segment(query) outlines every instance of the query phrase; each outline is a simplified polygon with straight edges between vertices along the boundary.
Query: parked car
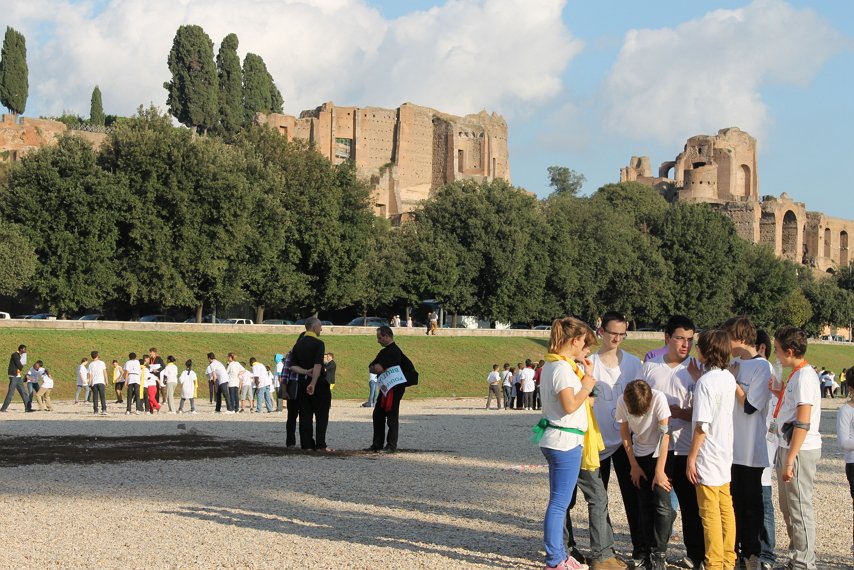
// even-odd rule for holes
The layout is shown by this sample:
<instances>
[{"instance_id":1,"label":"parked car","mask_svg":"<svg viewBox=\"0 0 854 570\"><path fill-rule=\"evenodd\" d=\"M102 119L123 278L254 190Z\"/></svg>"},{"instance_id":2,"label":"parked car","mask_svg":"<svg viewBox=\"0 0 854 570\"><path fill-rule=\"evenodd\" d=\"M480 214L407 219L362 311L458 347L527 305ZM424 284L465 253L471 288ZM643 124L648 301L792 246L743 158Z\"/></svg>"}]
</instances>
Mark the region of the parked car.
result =
<instances>
[{"instance_id":1,"label":"parked car","mask_svg":"<svg viewBox=\"0 0 854 570\"><path fill-rule=\"evenodd\" d=\"M7 320L11 318L10 314L9 313L0 311L0 320Z\"/></svg>"},{"instance_id":2,"label":"parked car","mask_svg":"<svg viewBox=\"0 0 854 570\"><path fill-rule=\"evenodd\" d=\"M358 317L349 322L346 326L363 326L370 327L389 326L389 320L379 317Z\"/></svg>"},{"instance_id":3,"label":"parked car","mask_svg":"<svg viewBox=\"0 0 854 570\"><path fill-rule=\"evenodd\" d=\"M262 324L267 325L293 325L294 323L293 321L281 319L267 319L262 322Z\"/></svg>"},{"instance_id":4,"label":"parked car","mask_svg":"<svg viewBox=\"0 0 854 570\"><path fill-rule=\"evenodd\" d=\"M514 323L507 327L508 329L519 330L530 330L532 326L522 323Z\"/></svg>"},{"instance_id":5,"label":"parked car","mask_svg":"<svg viewBox=\"0 0 854 570\"><path fill-rule=\"evenodd\" d=\"M216 317L215 321L213 320L214 318L212 314L208 314L203 316L202 323L216 323L221 324L225 320ZM196 323L196 317L194 316L185 320L184 323Z\"/></svg>"},{"instance_id":6,"label":"parked car","mask_svg":"<svg viewBox=\"0 0 854 570\"><path fill-rule=\"evenodd\" d=\"M35 314L28 317L29 319L38 320L55 320L57 316L51 313L38 313L40 314Z\"/></svg>"},{"instance_id":7,"label":"parked car","mask_svg":"<svg viewBox=\"0 0 854 570\"><path fill-rule=\"evenodd\" d=\"M307 318L303 318L298 320L293 323L295 325L304 325L307 320ZM330 321L326 320L321 320L321 325L326 326L331 326L334 324Z\"/></svg>"},{"instance_id":8,"label":"parked car","mask_svg":"<svg viewBox=\"0 0 854 570\"><path fill-rule=\"evenodd\" d=\"M846 340L844 336L840 335L824 335L820 337L821 340L825 340L841 342L845 342Z\"/></svg>"},{"instance_id":9,"label":"parked car","mask_svg":"<svg viewBox=\"0 0 854 570\"><path fill-rule=\"evenodd\" d=\"M254 324L253 320L240 318L231 318L223 320L223 324L240 325L252 325Z\"/></svg>"},{"instance_id":10,"label":"parked car","mask_svg":"<svg viewBox=\"0 0 854 570\"><path fill-rule=\"evenodd\" d=\"M153 315L149 315L143 316L138 319L138 322L149 323L172 323L176 322L174 318L170 316L166 315L158 314Z\"/></svg>"},{"instance_id":11,"label":"parked car","mask_svg":"<svg viewBox=\"0 0 854 570\"><path fill-rule=\"evenodd\" d=\"M534 329L532 330L547 331L551 330L551 325L538 325L532 328Z\"/></svg>"},{"instance_id":12,"label":"parked car","mask_svg":"<svg viewBox=\"0 0 854 570\"><path fill-rule=\"evenodd\" d=\"M86 314L78 318L77 320L84 321L96 321L105 320L105 318L102 314L94 313Z\"/></svg>"}]
</instances>

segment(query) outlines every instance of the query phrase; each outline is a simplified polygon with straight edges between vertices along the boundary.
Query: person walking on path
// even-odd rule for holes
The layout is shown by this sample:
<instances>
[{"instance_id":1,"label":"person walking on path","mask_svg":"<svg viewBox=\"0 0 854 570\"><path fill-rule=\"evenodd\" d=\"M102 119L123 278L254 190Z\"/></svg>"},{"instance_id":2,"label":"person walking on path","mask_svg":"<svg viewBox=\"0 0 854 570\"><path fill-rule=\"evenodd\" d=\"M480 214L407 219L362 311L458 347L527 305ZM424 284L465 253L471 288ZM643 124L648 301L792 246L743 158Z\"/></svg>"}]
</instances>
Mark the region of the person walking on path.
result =
<instances>
[{"instance_id":1,"label":"person walking on path","mask_svg":"<svg viewBox=\"0 0 854 570\"><path fill-rule=\"evenodd\" d=\"M106 407L106 387L108 379L106 365L101 359L98 351L92 351L90 355L92 359L88 368L88 381L92 391L92 400L95 415L107 416ZM99 398L101 403L101 409L99 414L98 405Z\"/></svg>"},{"instance_id":2,"label":"person walking on path","mask_svg":"<svg viewBox=\"0 0 854 570\"><path fill-rule=\"evenodd\" d=\"M24 404L25 411L30 411L30 400L26 392L21 375L24 365L22 361L22 355L26 354L27 349L26 345L21 344L16 352L11 353L8 369L9 384L5 399L0 412L6 412L11 402L13 395L16 390L20 395Z\"/></svg>"},{"instance_id":3,"label":"person walking on path","mask_svg":"<svg viewBox=\"0 0 854 570\"><path fill-rule=\"evenodd\" d=\"M50 395L54 386L54 382L48 370L44 369L41 386L35 395L39 410L53 411L52 403Z\"/></svg>"},{"instance_id":4,"label":"person walking on path","mask_svg":"<svg viewBox=\"0 0 854 570\"><path fill-rule=\"evenodd\" d=\"M195 401L197 386L197 375L192 369L193 364L192 360L185 361L185 369L181 374L178 381L181 385L181 398L177 412L179 414L183 413L183 408L185 401L189 400L190 404L190 413L196 414L194 401Z\"/></svg>"},{"instance_id":5,"label":"person walking on path","mask_svg":"<svg viewBox=\"0 0 854 570\"><path fill-rule=\"evenodd\" d=\"M376 333L378 343L383 347L369 366L371 372L378 375L395 366L399 366L407 381L393 387L384 394L381 394L374 408L373 417L373 443L367 450L377 452L384 451L392 453L397 452L399 433L399 413L400 403L404 395L406 386L417 384L417 373L411 362L403 353L394 341L394 334L391 328L386 326L380 326ZM385 429L388 424L388 432L387 437Z\"/></svg>"}]
</instances>

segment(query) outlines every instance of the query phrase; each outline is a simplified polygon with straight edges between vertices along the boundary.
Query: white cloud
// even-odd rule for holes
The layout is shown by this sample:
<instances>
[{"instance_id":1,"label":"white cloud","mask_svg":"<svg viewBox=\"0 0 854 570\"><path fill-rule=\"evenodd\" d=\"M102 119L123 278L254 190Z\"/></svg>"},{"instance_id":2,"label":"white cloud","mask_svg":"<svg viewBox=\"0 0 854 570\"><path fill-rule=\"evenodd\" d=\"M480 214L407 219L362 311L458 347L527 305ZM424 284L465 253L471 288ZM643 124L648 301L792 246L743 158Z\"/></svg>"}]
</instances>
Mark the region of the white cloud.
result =
<instances>
[{"instance_id":1,"label":"white cloud","mask_svg":"<svg viewBox=\"0 0 854 570\"><path fill-rule=\"evenodd\" d=\"M237 3L225 0L126 0L104 4L91 0L34 0L13 3L5 11L2 23L18 28L27 37L30 72L30 97L27 114L52 114L67 110L87 115L92 86L100 84L107 113L131 114L139 104L165 106L166 93L161 84L169 79L166 60L176 29L183 24L200 24L213 40L215 53L223 36L234 31L240 39L239 53L253 52L262 55L285 98L285 111L296 114L330 99L338 103L395 107L406 100L454 113L477 112L483 108L508 114L556 96L562 88L561 76L570 60L583 48L581 42L571 36L560 18L566 0L541 0L534 9L527 0L451 0L441 6L389 21L364 0L247 0Z\"/></svg>"},{"instance_id":2,"label":"white cloud","mask_svg":"<svg viewBox=\"0 0 854 570\"><path fill-rule=\"evenodd\" d=\"M744 8L709 12L701 18L683 23L676 27L652 30L632 30L627 33L617 61L603 87L607 110L607 127L614 133L639 138L653 138L665 144L678 144L694 134L717 132L720 128L736 126L760 138L771 121L768 108L762 98L762 89L772 83L806 86L828 58L844 46L843 37L827 22L808 9L798 10L781 0L756 0Z\"/></svg>"}]
</instances>

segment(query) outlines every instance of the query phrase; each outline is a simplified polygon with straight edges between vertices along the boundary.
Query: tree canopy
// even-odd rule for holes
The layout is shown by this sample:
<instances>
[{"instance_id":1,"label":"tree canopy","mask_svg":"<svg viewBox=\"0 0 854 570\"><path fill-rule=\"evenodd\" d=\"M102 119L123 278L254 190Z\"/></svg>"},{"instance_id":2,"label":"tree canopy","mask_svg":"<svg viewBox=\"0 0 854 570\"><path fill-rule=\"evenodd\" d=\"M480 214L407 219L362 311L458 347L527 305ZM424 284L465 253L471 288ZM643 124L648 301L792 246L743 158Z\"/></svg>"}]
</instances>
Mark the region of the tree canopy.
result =
<instances>
[{"instance_id":1,"label":"tree canopy","mask_svg":"<svg viewBox=\"0 0 854 570\"><path fill-rule=\"evenodd\" d=\"M568 167L558 166L550 166L548 169L549 185L558 193L565 193L573 195L577 195L586 180L585 176Z\"/></svg>"},{"instance_id":2,"label":"tree canopy","mask_svg":"<svg viewBox=\"0 0 854 570\"><path fill-rule=\"evenodd\" d=\"M243 74L240 59L237 53L239 41L236 35L232 33L223 38L216 60L219 92L220 129L227 134L233 134L240 130L244 123L243 98Z\"/></svg>"},{"instance_id":3,"label":"tree canopy","mask_svg":"<svg viewBox=\"0 0 854 570\"><path fill-rule=\"evenodd\" d=\"M246 53L243 64L243 96L245 121L248 125L253 121L256 113L282 113L283 99L270 74L262 58L258 55L251 53Z\"/></svg>"},{"instance_id":4,"label":"tree canopy","mask_svg":"<svg viewBox=\"0 0 854 570\"><path fill-rule=\"evenodd\" d=\"M19 32L11 27L7 27L0 56L0 102L14 114L20 114L24 112L28 97L28 67L26 59L26 44L24 36Z\"/></svg>"},{"instance_id":5,"label":"tree canopy","mask_svg":"<svg viewBox=\"0 0 854 570\"><path fill-rule=\"evenodd\" d=\"M99 86L96 85L93 90L90 102L90 115L89 122L94 125L98 125L103 126L105 123L105 115L103 110L102 97Z\"/></svg>"},{"instance_id":6,"label":"tree canopy","mask_svg":"<svg viewBox=\"0 0 854 570\"><path fill-rule=\"evenodd\" d=\"M213 42L199 25L181 25L177 31L167 61L172 77L172 81L164 83L164 88L168 91L167 104L171 114L181 123L189 127L205 132L219 124L218 85L217 71L213 54Z\"/></svg>"}]
</instances>

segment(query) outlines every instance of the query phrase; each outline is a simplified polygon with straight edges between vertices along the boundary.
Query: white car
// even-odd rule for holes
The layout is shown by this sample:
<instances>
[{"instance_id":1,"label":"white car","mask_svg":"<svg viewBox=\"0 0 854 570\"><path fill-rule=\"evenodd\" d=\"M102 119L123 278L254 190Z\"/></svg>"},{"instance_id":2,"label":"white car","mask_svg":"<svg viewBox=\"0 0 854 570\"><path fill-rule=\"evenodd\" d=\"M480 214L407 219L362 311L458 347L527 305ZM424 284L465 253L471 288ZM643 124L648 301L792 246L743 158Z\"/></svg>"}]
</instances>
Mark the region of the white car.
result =
<instances>
[{"instance_id":1,"label":"white car","mask_svg":"<svg viewBox=\"0 0 854 570\"><path fill-rule=\"evenodd\" d=\"M6 312L0 312L0 320L7 320L11 318L10 314Z\"/></svg>"},{"instance_id":2,"label":"white car","mask_svg":"<svg viewBox=\"0 0 854 570\"><path fill-rule=\"evenodd\" d=\"M223 320L223 324L242 325L253 325L254 323L251 319L234 318Z\"/></svg>"}]
</instances>

